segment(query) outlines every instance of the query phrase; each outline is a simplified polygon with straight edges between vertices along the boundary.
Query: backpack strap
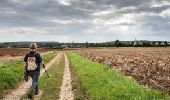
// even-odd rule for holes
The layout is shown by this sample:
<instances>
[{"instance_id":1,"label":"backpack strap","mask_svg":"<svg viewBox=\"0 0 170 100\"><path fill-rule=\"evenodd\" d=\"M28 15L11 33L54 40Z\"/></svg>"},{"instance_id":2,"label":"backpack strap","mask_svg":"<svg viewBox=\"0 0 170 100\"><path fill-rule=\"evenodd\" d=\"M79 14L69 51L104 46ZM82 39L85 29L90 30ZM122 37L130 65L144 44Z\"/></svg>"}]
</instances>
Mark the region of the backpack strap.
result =
<instances>
[{"instance_id":1,"label":"backpack strap","mask_svg":"<svg viewBox=\"0 0 170 100\"><path fill-rule=\"evenodd\" d=\"M28 54L28 57L34 57L37 52L34 52L32 56L32 54L30 54L30 51Z\"/></svg>"}]
</instances>

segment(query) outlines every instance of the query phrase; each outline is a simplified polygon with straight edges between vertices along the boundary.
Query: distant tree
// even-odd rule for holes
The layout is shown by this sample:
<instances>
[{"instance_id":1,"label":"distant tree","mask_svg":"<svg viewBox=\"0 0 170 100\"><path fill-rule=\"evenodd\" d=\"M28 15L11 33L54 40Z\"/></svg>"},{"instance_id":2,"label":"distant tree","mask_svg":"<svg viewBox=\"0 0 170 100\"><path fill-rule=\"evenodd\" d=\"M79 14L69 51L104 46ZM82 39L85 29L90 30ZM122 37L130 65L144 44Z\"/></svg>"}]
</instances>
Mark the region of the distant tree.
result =
<instances>
[{"instance_id":1,"label":"distant tree","mask_svg":"<svg viewBox=\"0 0 170 100\"><path fill-rule=\"evenodd\" d=\"M3 48L3 44L1 42L0 44L0 48Z\"/></svg>"},{"instance_id":2,"label":"distant tree","mask_svg":"<svg viewBox=\"0 0 170 100\"><path fill-rule=\"evenodd\" d=\"M19 45L17 44L13 44L12 47L15 48L19 48Z\"/></svg>"},{"instance_id":3,"label":"distant tree","mask_svg":"<svg viewBox=\"0 0 170 100\"><path fill-rule=\"evenodd\" d=\"M121 45L121 43L118 39L117 41L116 39L115 44L116 47L120 47Z\"/></svg>"},{"instance_id":4,"label":"distant tree","mask_svg":"<svg viewBox=\"0 0 170 100\"><path fill-rule=\"evenodd\" d=\"M167 46L168 44L167 40L166 42L165 40L164 45Z\"/></svg>"},{"instance_id":5,"label":"distant tree","mask_svg":"<svg viewBox=\"0 0 170 100\"><path fill-rule=\"evenodd\" d=\"M85 47L88 48L89 48L89 45L87 41Z\"/></svg>"},{"instance_id":6,"label":"distant tree","mask_svg":"<svg viewBox=\"0 0 170 100\"><path fill-rule=\"evenodd\" d=\"M130 46L134 46L135 42L131 42L130 45Z\"/></svg>"},{"instance_id":7,"label":"distant tree","mask_svg":"<svg viewBox=\"0 0 170 100\"><path fill-rule=\"evenodd\" d=\"M161 45L161 41L159 41L158 44Z\"/></svg>"},{"instance_id":8,"label":"distant tree","mask_svg":"<svg viewBox=\"0 0 170 100\"><path fill-rule=\"evenodd\" d=\"M156 42L154 40L152 43L152 46L155 46Z\"/></svg>"},{"instance_id":9,"label":"distant tree","mask_svg":"<svg viewBox=\"0 0 170 100\"><path fill-rule=\"evenodd\" d=\"M146 47L150 47L151 45L152 44L148 41L143 41L142 44L142 46Z\"/></svg>"}]
</instances>

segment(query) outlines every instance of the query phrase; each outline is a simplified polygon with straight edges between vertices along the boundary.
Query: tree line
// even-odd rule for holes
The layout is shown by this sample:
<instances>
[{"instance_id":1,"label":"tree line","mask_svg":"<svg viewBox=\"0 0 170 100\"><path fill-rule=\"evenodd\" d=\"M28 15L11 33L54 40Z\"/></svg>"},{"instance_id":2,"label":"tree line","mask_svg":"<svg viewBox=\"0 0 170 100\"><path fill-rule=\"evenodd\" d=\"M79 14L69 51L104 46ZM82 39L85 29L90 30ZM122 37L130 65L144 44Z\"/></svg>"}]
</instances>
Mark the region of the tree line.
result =
<instances>
[{"instance_id":1,"label":"tree line","mask_svg":"<svg viewBox=\"0 0 170 100\"><path fill-rule=\"evenodd\" d=\"M123 41L115 40L117 41L110 42L96 43L89 43L88 47L165 47L170 46L170 42L169 44L167 41L145 41L147 40L143 41Z\"/></svg>"},{"instance_id":2,"label":"tree line","mask_svg":"<svg viewBox=\"0 0 170 100\"><path fill-rule=\"evenodd\" d=\"M87 43L89 42L81 43L67 43L51 42L35 42L37 43L39 48L54 48L58 49L67 48L82 48L99 47L165 47L170 46L170 42L164 41L121 41L117 40L115 41L110 42L94 43ZM1 42L0 44L0 48L28 48L31 42Z\"/></svg>"},{"instance_id":3,"label":"tree line","mask_svg":"<svg viewBox=\"0 0 170 100\"><path fill-rule=\"evenodd\" d=\"M0 48L28 48L31 43L32 42L1 42L0 44ZM60 43L58 42L36 42L39 48L60 48Z\"/></svg>"}]
</instances>

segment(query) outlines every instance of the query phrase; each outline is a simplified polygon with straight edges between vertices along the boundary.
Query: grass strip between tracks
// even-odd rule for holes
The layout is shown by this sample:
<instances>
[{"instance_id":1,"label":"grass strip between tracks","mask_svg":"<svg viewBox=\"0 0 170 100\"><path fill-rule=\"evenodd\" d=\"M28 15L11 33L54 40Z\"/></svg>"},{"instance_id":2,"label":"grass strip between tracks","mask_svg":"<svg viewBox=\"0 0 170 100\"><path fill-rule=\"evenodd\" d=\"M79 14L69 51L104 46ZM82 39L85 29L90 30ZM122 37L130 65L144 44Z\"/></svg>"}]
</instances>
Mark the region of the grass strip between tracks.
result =
<instances>
[{"instance_id":1,"label":"grass strip between tracks","mask_svg":"<svg viewBox=\"0 0 170 100\"><path fill-rule=\"evenodd\" d=\"M50 77L48 79L46 76L46 74L45 74L41 77L39 82L40 88L41 92L42 90L42 95L40 99L41 100L57 100L59 97L60 89L62 84L62 80L64 68L65 65L64 56L62 56L60 61L57 65L57 62L52 65L48 70L48 72Z\"/></svg>"},{"instance_id":2,"label":"grass strip between tracks","mask_svg":"<svg viewBox=\"0 0 170 100\"><path fill-rule=\"evenodd\" d=\"M73 90L75 95L75 99L86 99L86 98L90 100L165 100L170 98L164 93L163 92L147 88L143 86L138 84L134 79L131 79L123 75L119 72L118 71L113 69L109 69L107 66L96 63L75 54L71 52L67 52L67 54L71 62L71 68L73 75L72 74L73 79L75 79L77 80L73 80L72 85L73 83Z\"/></svg>"}]
</instances>

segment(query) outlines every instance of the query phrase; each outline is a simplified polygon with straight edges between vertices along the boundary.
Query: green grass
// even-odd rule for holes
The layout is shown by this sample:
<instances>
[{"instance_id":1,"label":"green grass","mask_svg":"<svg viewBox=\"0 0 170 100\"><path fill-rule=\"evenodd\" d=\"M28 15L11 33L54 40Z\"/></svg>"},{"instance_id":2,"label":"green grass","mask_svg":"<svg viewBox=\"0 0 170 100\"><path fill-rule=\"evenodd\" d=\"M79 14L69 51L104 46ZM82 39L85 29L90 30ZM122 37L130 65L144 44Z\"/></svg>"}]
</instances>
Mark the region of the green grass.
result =
<instances>
[{"instance_id":1,"label":"green grass","mask_svg":"<svg viewBox=\"0 0 170 100\"><path fill-rule=\"evenodd\" d=\"M57 100L59 98L60 86L61 88L63 74L64 68L64 58L63 56L61 60L58 65L57 63L56 65L56 63L51 66L48 70L49 76L51 77L47 78L45 74L41 77L39 82L40 90L42 90L43 93L40 99L41 100Z\"/></svg>"},{"instance_id":2,"label":"green grass","mask_svg":"<svg viewBox=\"0 0 170 100\"><path fill-rule=\"evenodd\" d=\"M51 52L47 53L44 57L43 55L43 59L42 59L45 64L47 63L54 58L57 54L56 52Z\"/></svg>"},{"instance_id":3,"label":"green grass","mask_svg":"<svg viewBox=\"0 0 170 100\"><path fill-rule=\"evenodd\" d=\"M2 99L5 93L6 94L8 91L7 90L16 88L19 84L22 80L23 81L24 70L24 66L23 59L19 59L21 60L18 60L6 62L1 65L0 66L0 99ZM43 61L46 63L52 59L56 54L54 53L49 53L43 57Z\"/></svg>"},{"instance_id":4,"label":"green grass","mask_svg":"<svg viewBox=\"0 0 170 100\"><path fill-rule=\"evenodd\" d=\"M70 52L67 53L72 64L72 68L75 72L74 73L74 77L77 77L79 84L78 88L77 88L74 86L73 85L73 89L80 89L75 91L79 91L84 93L78 93L76 92L76 96L74 96L78 99L82 99L85 97L86 97L90 100L165 100L169 98L166 94L160 91L155 90L147 88L138 84L134 79L130 79L122 74L116 70L110 69L107 67L103 65L93 62L75 54ZM83 94L84 96L81 95ZM81 85L81 89L80 87Z\"/></svg>"},{"instance_id":5,"label":"green grass","mask_svg":"<svg viewBox=\"0 0 170 100\"><path fill-rule=\"evenodd\" d=\"M2 99L4 94L8 91L4 91L4 90L11 89L15 88L18 84L23 78L23 69L24 71L23 63L21 61L23 60L19 60L17 61L13 61L7 62L0 66L0 99Z\"/></svg>"},{"instance_id":6,"label":"green grass","mask_svg":"<svg viewBox=\"0 0 170 100\"><path fill-rule=\"evenodd\" d=\"M71 82L73 93L74 91L74 99L77 100L88 100L88 99L85 88L83 87L82 86L82 82L78 76L76 72L75 68L72 67L72 63L70 60L70 66L71 76L72 82Z\"/></svg>"}]
</instances>

